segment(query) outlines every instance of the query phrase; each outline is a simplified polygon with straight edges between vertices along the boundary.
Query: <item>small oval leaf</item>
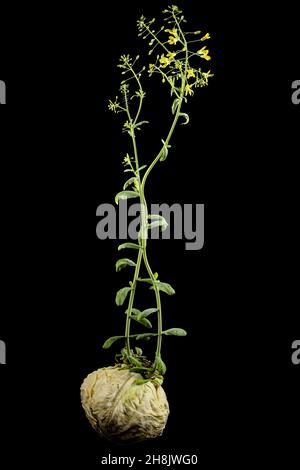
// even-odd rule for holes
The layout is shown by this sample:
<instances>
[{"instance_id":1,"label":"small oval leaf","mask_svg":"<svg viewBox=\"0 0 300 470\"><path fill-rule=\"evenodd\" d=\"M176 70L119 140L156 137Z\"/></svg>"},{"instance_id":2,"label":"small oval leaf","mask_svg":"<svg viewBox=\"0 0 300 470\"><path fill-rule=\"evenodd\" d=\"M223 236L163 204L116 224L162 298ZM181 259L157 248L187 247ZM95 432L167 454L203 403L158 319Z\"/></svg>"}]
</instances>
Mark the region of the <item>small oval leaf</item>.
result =
<instances>
[{"instance_id":1,"label":"small oval leaf","mask_svg":"<svg viewBox=\"0 0 300 470\"><path fill-rule=\"evenodd\" d=\"M136 379L134 382L135 385L141 385L146 383L149 382L150 379ZM133 371L133 369L130 370Z\"/></svg>"},{"instance_id":2,"label":"small oval leaf","mask_svg":"<svg viewBox=\"0 0 300 470\"><path fill-rule=\"evenodd\" d=\"M175 291L170 284L161 282L160 281L156 281L155 284L158 288L160 291L164 292L169 295L174 295L175 293ZM150 289L154 289L154 286L151 286Z\"/></svg>"},{"instance_id":3,"label":"small oval leaf","mask_svg":"<svg viewBox=\"0 0 300 470\"><path fill-rule=\"evenodd\" d=\"M133 191L120 191L115 197L115 203L118 205L120 199L128 199L135 198L139 197L139 194L137 192Z\"/></svg>"},{"instance_id":4,"label":"small oval leaf","mask_svg":"<svg viewBox=\"0 0 300 470\"><path fill-rule=\"evenodd\" d=\"M169 336L186 336L187 334L187 333L184 329L178 328L173 328L163 331L163 334Z\"/></svg>"},{"instance_id":5,"label":"small oval leaf","mask_svg":"<svg viewBox=\"0 0 300 470\"><path fill-rule=\"evenodd\" d=\"M134 182L139 180L138 179L137 177L133 177L129 179L124 183L123 189L124 191L126 190L128 186L131 186L129 185L136 183Z\"/></svg>"},{"instance_id":6,"label":"small oval leaf","mask_svg":"<svg viewBox=\"0 0 300 470\"><path fill-rule=\"evenodd\" d=\"M151 333L142 333L144 334L140 334L136 336L136 340L147 340L151 338L149 337L157 336L157 334Z\"/></svg>"},{"instance_id":7,"label":"small oval leaf","mask_svg":"<svg viewBox=\"0 0 300 470\"><path fill-rule=\"evenodd\" d=\"M116 263L116 271L118 272L122 269L127 266L130 266L135 267L136 265L136 263L131 260L127 258L121 258L123 259L119 259Z\"/></svg>"},{"instance_id":8,"label":"small oval leaf","mask_svg":"<svg viewBox=\"0 0 300 470\"><path fill-rule=\"evenodd\" d=\"M141 312L140 311L140 316L144 318L145 318L154 313L158 311L158 309L156 308L149 308L145 310Z\"/></svg>"},{"instance_id":9,"label":"small oval leaf","mask_svg":"<svg viewBox=\"0 0 300 470\"><path fill-rule=\"evenodd\" d=\"M156 356L155 361L155 366L157 370L158 370L160 374L164 375L166 372L167 368L164 362L161 358L160 356Z\"/></svg>"},{"instance_id":10,"label":"small oval leaf","mask_svg":"<svg viewBox=\"0 0 300 470\"><path fill-rule=\"evenodd\" d=\"M135 320L147 328L152 328L152 324L151 323L147 318L143 317L140 318L137 316L132 318L136 319Z\"/></svg>"},{"instance_id":11,"label":"small oval leaf","mask_svg":"<svg viewBox=\"0 0 300 470\"><path fill-rule=\"evenodd\" d=\"M143 367L143 365L141 361L140 361L136 358L132 356L128 356L128 361L133 365L136 367Z\"/></svg>"},{"instance_id":12,"label":"small oval leaf","mask_svg":"<svg viewBox=\"0 0 300 470\"><path fill-rule=\"evenodd\" d=\"M157 227L161 227L162 232L168 228L168 224L166 220L162 217L161 219L157 220L155 220L149 224L148 225L148 229L150 230Z\"/></svg>"},{"instance_id":13,"label":"small oval leaf","mask_svg":"<svg viewBox=\"0 0 300 470\"><path fill-rule=\"evenodd\" d=\"M117 292L115 300L117 306L122 306L128 294L131 290L131 288L129 287L124 287Z\"/></svg>"},{"instance_id":14,"label":"small oval leaf","mask_svg":"<svg viewBox=\"0 0 300 470\"><path fill-rule=\"evenodd\" d=\"M140 245L133 243L124 243L120 245L119 244L118 251L119 251L123 249L142 249L144 248Z\"/></svg>"},{"instance_id":15,"label":"small oval leaf","mask_svg":"<svg viewBox=\"0 0 300 470\"><path fill-rule=\"evenodd\" d=\"M102 349L107 349L111 347L113 343L120 339L122 339L125 337L123 336L113 336L106 340L102 347L104 348Z\"/></svg>"}]
</instances>

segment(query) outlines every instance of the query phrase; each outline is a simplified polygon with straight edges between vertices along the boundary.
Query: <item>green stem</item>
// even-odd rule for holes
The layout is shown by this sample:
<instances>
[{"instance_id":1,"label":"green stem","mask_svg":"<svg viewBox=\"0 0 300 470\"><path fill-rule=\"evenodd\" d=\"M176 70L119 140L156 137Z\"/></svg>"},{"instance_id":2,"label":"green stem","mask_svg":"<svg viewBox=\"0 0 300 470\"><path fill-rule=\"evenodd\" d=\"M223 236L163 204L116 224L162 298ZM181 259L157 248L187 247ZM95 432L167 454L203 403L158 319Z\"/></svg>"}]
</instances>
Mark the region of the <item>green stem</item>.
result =
<instances>
[{"instance_id":1,"label":"green stem","mask_svg":"<svg viewBox=\"0 0 300 470\"><path fill-rule=\"evenodd\" d=\"M130 295L126 318L125 335L126 347L127 353L129 356L131 351L130 342L130 337L131 315L135 296L137 281L138 278L141 265L143 251L144 250L140 249L138 255L134 276L132 283L132 287Z\"/></svg>"},{"instance_id":2,"label":"green stem","mask_svg":"<svg viewBox=\"0 0 300 470\"><path fill-rule=\"evenodd\" d=\"M143 94L141 94L139 106L134 121L131 116L128 104L127 95L125 95L126 110L131 128L131 134L137 175L139 183L141 210L141 240L142 246L139 250L134 276L131 287L132 287L130 295L127 313L125 331L126 347L128 355L131 353L130 338L131 315L136 291L137 282L141 266L142 258L151 281L155 292L157 311L157 326L158 330L157 335L156 358L161 356L162 338L163 327L162 316L162 308L159 288L157 286L155 277L149 263L147 255L147 235L148 215L148 210L144 192L145 184L150 173L163 154L165 145L168 145L177 124L181 110L184 94L186 82L186 71L188 63L188 53L186 41L185 40L186 51L185 72L182 72L182 81L180 97L180 101L172 124L164 145L159 152L156 157L148 168L141 182L140 175L138 170L139 166L139 162L134 126L139 116L142 106ZM132 69L132 72L138 84L140 91L143 91L138 77ZM181 33L182 34L180 27L176 20ZM165 49L165 45L161 44ZM159 43L160 41L156 38ZM152 35L154 34L150 31Z\"/></svg>"},{"instance_id":3,"label":"green stem","mask_svg":"<svg viewBox=\"0 0 300 470\"><path fill-rule=\"evenodd\" d=\"M169 142L173 134L177 124L181 110L183 101L186 82L186 72L188 64L188 53L186 41L185 40L186 51L185 70L182 74L182 81L181 88L180 101L170 130L167 137L164 145L152 163L148 168L144 175L140 189L143 202L146 206L146 200L144 194L145 184L150 173L154 167L160 159L163 154L164 146L169 144ZM160 292L156 284L156 280L153 273L148 260L147 255L146 248L146 244L142 246L144 246L143 257L146 269L152 281L155 293L157 306L158 331L156 353L156 357L161 357L162 337L163 326L162 317L162 309L160 296ZM181 31L179 24L177 23L178 27Z\"/></svg>"},{"instance_id":4,"label":"green stem","mask_svg":"<svg viewBox=\"0 0 300 470\"><path fill-rule=\"evenodd\" d=\"M165 51L169 53L170 52L166 46L159 40L155 33L153 33L151 29L150 30L149 26L145 25L146 30L148 31L157 42L164 50L165 48Z\"/></svg>"},{"instance_id":5,"label":"green stem","mask_svg":"<svg viewBox=\"0 0 300 470\"><path fill-rule=\"evenodd\" d=\"M129 300L126 319L125 332L125 337L127 354L130 355L131 353L130 338L131 316L136 290L137 280L139 276L143 252L143 248L139 249L135 270L134 275L131 288L132 287ZM139 162L136 141L134 130L133 123L128 104L127 96L125 93L125 98L126 110L131 127L131 133L136 169L136 173L140 184L139 166ZM135 119L136 120L140 110L142 100L141 96L140 102L140 106L137 115Z\"/></svg>"}]
</instances>

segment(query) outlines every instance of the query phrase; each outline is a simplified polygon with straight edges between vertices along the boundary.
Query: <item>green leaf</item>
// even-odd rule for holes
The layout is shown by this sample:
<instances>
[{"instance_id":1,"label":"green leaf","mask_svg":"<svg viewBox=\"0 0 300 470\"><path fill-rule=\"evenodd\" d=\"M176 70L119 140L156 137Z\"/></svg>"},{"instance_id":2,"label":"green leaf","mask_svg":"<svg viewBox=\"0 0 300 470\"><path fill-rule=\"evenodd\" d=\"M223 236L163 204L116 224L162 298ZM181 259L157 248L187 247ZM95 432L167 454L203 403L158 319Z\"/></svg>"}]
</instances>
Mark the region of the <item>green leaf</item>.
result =
<instances>
[{"instance_id":1,"label":"green leaf","mask_svg":"<svg viewBox=\"0 0 300 470\"><path fill-rule=\"evenodd\" d=\"M131 309L131 314L138 315L142 312L138 309L134 308ZM124 312L127 314L128 314L128 309Z\"/></svg>"},{"instance_id":2,"label":"green leaf","mask_svg":"<svg viewBox=\"0 0 300 470\"><path fill-rule=\"evenodd\" d=\"M135 385L141 385L146 383L149 382L150 379L136 379L134 382ZM131 371L133 371L132 368Z\"/></svg>"},{"instance_id":3,"label":"green leaf","mask_svg":"<svg viewBox=\"0 0 300 470\"><path fill-rule=\"evenodd\" d=\"M155 366L157 370L158 370L160 374L164 375L166 372L167 368L164 362L161 358L160 356L156 356L155 361Z\"/></svg>"},{"instance_id":4,"label":"green leaf","mask_svg":"<svg viewBox=\"0 0 300 470\"><path fill-rule=\"evenodd\" d=\"M141 165L143 166L139 167L137 171L140 171L148 167L146 166L148 165Z\"/></svg>"},{"instance_id":5,"label":"green leaf","mask_svg":"<svg viewBox=\"0 0 300 470\"><path fill-rule=\"evenodd\" d=\"M144 318L145 318L152 314L153 313L157 312L159 310L156 308L149 308L145 310L141 312L140 311L140 316Z\"/></svg>"},{"instance_id":6,"label":"green leaf","mask_svg":"<svg viewBox=\"0 0 300 470\"><path fill-rule=\"evenodd\" d=\"M132 367L134 368L130 368L129 371L132 372L141 373L150 372L151 370L150 368L142 367Z\"/></svg>"},{"instance_id":7,"label":"green leaf","mask_svg":"<svg viewBox=\"0 0 300 470\"><path fill-rule=\"evenodd\" d=\"M135 267L136 265L136 263L131 260L127 258L121 258L123 259L119 259L116 263L116 271L118 272L122 269L127 266L130 266Z\"/></svg>"},{"instance_id":8,"label":"green leaf","mask_svg":"<svg viewBox=\"0 0 300 470\"><path fill-rule=\"evenodd\" d=\"M186 336L187 334L187 333L184 329L178 328L173 328L163 331L163 334L169 336Z\"/></svg>"},{"instance_id":9,"label":"green leaf","mask_svg":"<svg viewBox=\"0 0 300 470\"><path fill-rule=\"evenodd\" d=\"M118 250L119 251L123 249L142 249L142 246L134 243L126 243L119 245Z\"/></svg>"},{"instance_id":10,"label":"green leaf","mask_svg":"<svg viewBox=\"0 0 300 470\"><path fill-rule=\"evenodd\" d=\"M161 162L165 161L168 155L168 149L171 148L171 145L166 144L166 143L162 138L161 140L163 144L162 153L162 157L161 155L160 160Z\"/></svg>"},{"instance_id":11,"label":"green leaf","mask_svg":"<svg viewBox=\"0 0 300 470\"><path fill-rule=\"evenodd\" d=\"M138 278L138 281L146 283L153 284L153 282L151 278Z\"/></svg>"},{"instance_id":12,"label":"green leaf","mask_svg":"<svg viewBox=\"0 0 300 470\"><path fill-rule=\"evenodd\" d=\"M162 231L166 230L168 228L168 224L166 220L162 217L158 220L155 220L149 224L148 225L148 229L150 230L157 227L161 227Z\"/></svg>"},{"instance_id":13,"label":"green leaf","mask_svg":"<svg viewBox=\"0 0 300 470\"><path fill-rule=\"evenodd\" d=\"M152 324L151 323L147 318L143 317L136 316L132 316L132 320L133 319L147 328L152 328Z\"/></svg>"},{"instance_id":14,"label":"green leaf","mask_svg":"<svg viewBox=\"0 0 300 470\"><path fill-rule=\"evenodd\" d=\"M160 219L165 220L163 216L158 214L150 214L149 213L148 218L152 220Z\"/></svg>"},{"instance_id":15,"label":"green leaf","mask_svg":"<svg viewBox=\"0 0 300 470\"><path fill-rule=\"evenodd\" d=\"M122 199L128 199L135 198L139 197L139 194L137 192L133 191L122 191L118 193L115 198L115 203L118 205L119 200Z\"/></svg>"},{"instance_id":16,"label":"green leaf","mask_svg":"<svg viewBox=\"0 0 300 470\"><path fill-rule=\"evenodd\" d=\"M137 123L133 126L137 129L140 130L140 126L144 124L148 124L150 122L148 121L142 121Z\"/></svg>"},{"instance_id":17,"label":"green leaf","mask_svg":"<svg viewBox=\"0 0 300 470\"><path fill-rule=\"evenodd\" d=\"M172 105L172 114L176 114L175 113L179 105L181 100L179 99L181 98L175 98Z\"/></svg>"},{"instance_id":18,"label":"green leaf","mask_svg":"<svg viewBox=\"0 0 300 470\"><path fill-rule=\"evenodd\" d=\"M139 356L142 356L143 352L141 348L137 347L135 347L136 354Z\"/></svg>"},{"instance_id":19,"label":"green leaf","mask_svg":"<svg viewBox=\"0 0 300 470\"><path fill-rule=\"evenodd\" d=\"M150 339L150 337L157 336L157 334L153 333L142 333L144 334L139 334L136 336L136 340L142 340L146 339L145 340Z\"/></svg>"},{"instance_id":20,"label":"green leaf","mask_svg":"<svg viewBox=\"0 0 300 470\"><path fill-rule=\"evenodd\" d=\"M160 281L156 281L156 286L158 287L160 291L164 292L169 295L174 295L175 293L175 291L170 284L161 282ZM154 286L151 286L150 289L154 289Z\"/></svg>"},{"instance_id":21,"label":"green leaf","mask_svg":"<svg viewBox=\"0 0 300 470\"><path fill-rule=\"evenodd\" d=\"M128 359L130 363L136 367L143 367L143 366L142 362L137 359L136 358L132 356L128 356Z\"/></svg>"},{"instance_id":22,"label":"green leaf","mask_svg":"<svg viewBox=\"0 0 300 470\"><path fill-rule=\"evenodd\" d=\"M104 348L102 349L107 349L111 347L113 343L120 339L122 339L125 337L123 336L113 336L106 340L102 347Z\"/></svg>"},{"instance_id":23,"label":"green leaf","mask_svg":"<svg viewBox=\"0 0 300 470\"><path fill-rule=\"evenodd\" d=\"M123 188L123 190L126 190L128 186L131 186L129 185L134 184L135 181L138 181L138 179L135 175L134 177L132 177L125 182Z\"/></svg>"},{"instance_id":24,"label":"green leaf","mask_svg":"<svg viewBox=\"0 0 300 470\"><path fill-rule=\"evenodd\" d=\"M128 294L131 290L131 288L129 287L124 287L117 292L115 300L117 306L119 306L123 305L124 301L125 301Z\"/></svg>"},{"instance_id":25,"label":"green leaf","mask_svg":"<svg viewBox=\"0 0 300 470\"><path fill-rule=\"evenodd\" d=\"M179 113L180 118L182 116L185 120L186 121L182 123L182 125L186 125L188 124L190 119L188 114L186 113Z\"/></svg>"}]
</instances>

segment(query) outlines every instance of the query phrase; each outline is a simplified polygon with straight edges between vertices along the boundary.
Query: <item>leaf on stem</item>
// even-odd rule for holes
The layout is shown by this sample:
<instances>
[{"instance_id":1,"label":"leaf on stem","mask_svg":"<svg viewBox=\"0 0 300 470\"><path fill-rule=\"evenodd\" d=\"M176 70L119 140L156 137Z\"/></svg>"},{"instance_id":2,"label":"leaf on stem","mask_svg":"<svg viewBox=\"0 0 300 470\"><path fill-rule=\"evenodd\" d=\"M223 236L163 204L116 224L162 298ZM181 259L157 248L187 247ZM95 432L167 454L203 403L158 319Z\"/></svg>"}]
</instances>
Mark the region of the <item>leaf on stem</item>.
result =
<instances>
[{"instance_id":1,"label":"leaf on stem","mask_svg":"<svg viewBox=\"0 0 300 470\"><path fill-rule=\"evenodd\" d=\"M182 122L182 125L186 125L188 124L190 119L188 114L186 113L179 113L179 116L184 118L185 120L186 121Z\"/></svg>"},{"instance_id":2,"label":"leaf on stem","mask_svg":"<svg viewBox=\"0 0 300 470\"><path fill-rule=\"evenodd\" d=\"M127 258L121 258L123 259L119 259L116 263L116 271L118 272L122 269L127 266L130 266L135 267L136 265L136 263L131 260Z\"/></svg>"},{"instance_id":3,"label":"leaf on stem","mask_svg":"<svg viewBox=\"0 0 300 470\"><path fill-rule=\"evenodd\" d=\"M155 284L158 288L160 291L164 292L169 295L174 295L175 293L175 291L170 284L161 282L160 281L156 281ZM154 286L151 286L150 289L154 289Z\"/></svg>"},{"instance_id":4,"label":"leaf on stem","mask_svg":"<svg viewBox=\"0 0 300 470\"><path fill-rule=\"evenodd\" d=\"M145 318L154 313L158 311L158 309L156 308L149 308L145 310L141 312L140 312L139 316L141 317L139 318Z\"/></svg>"},{"instance_id":5,"label":"leaf on stem","mask_svg":"<svg viewBox=\"0 0 300 470\"><path fill-rule=\"evenodd\" d=\"M147 283L152 284L153 284L153 282L151 278L138 278L138 281Z\"/></svg>"},{"instance_id":6,"label":"leaf on stem","mask_svg":"<svg viewBox=\"0 0 300 470\"><path fill-rule=\"evenodd\" d=\"M160 218L148 224L148 229L150 230L157 227L161 227L162 232L168 228L168 224L164 217L160 216L159 216Z\"/></svg>"},{"instance_id":7,"label":"leaf on stem","mask_svg":"<svg viewBox=\"0 0 300 470\"><path fill-rule=\"evenodd\" d=\"M150 337L158 336L158 334L152 333L142 333L144 334L139 334L136 336L136 340L146 340L150 339Z\"/></svg>"},{"instance_id":8,"label":"leaf on stem","mask_svg":"<svg viewBox=\"0 0 300 470\"><path fill-rule=\"evenodd\" d=\"M135 177L132 177L126 181L123 187L124 192L127 188L129 186L132 184L134 184L136 180L138 183L138 178L134 176Z\"/></svg>"},{"instance_id":9,"label":"leaf on stem","mask_svg":"<svg viewBox=\"0 0 300 470\"><path fill-rule=\"evenodd\" d=\"M158 370L160 374L164 375L165 374L167 369L166 365L163 360L162 360L160 356L156 356L155 361L155 366L157 370Z\"/></svg>"},{"instance_id":10,"label":"leaf on stem","mask_svg":"<svg viewBox=\"0 0 300 470\"><path fill-rule=\"evenodd\" d=\"M115 343L117 340L122 339L125 337L123 336L113 336L106 340L102 347L104 348L102 349L107 349L111 347L113 343Z\"/></svg>"},{"instance_id":11,"label":"leaf on stem","mask_svg":"<svg viewBox=\"0 0 300 470\"><path fill-rule=\"evenodd\" d=\"M136 316L132 316L132 319L136 321L141 324L147 328L152 328L152 324L151 323L147 318L143 317Z\"/></svg>"},{"instance_id":12,"label":"leaf on stem","mask_svg":"<svg viewBox=\"0 0 300 470\"><path fill-rule=\"evenodd\" d=\"M117 306L122 306L124 302L125 301L128 294L131 290L131 287L124 287L117 292L115 300Z\"/></svg>"},{"instance_id":13,"label":"leaf on stem","mask_svg":"<svg viewBox=\"0 0 300 470\"><path fill-rule=\"evenodd\" d=\"M129 369L130 372L142 373L147 372L151 372L151 369L150 368L142 367L134 367Z\"/></svg>"},{"instance_id":14,"label":"leaf on stem","mask_svg":"<svg viewBox=\"0 0 300 470\"><path fill-rule=\"evenodd\" d=\"M173 328L163 331L163 334L169 336L186 336L187 334L187 333L184 329L178 328Z\"/></svg>"},{"instance_id":15,"label":"leaf on stem","mask_svg":"<svg viewBox=\"0 0 300 470\"><path fill-rule=\"evenodd\" d=\"M137 379L134 381L134 385L141 385L146 383L150 381L150 379ZM133 369L130 370L133 371Z\"/></svg>"},{"instance_id":16,"label":"leaf on stem","mask_svg":"<svg viewBox=\"0 0 300 470\"><path fill-rule=\"evenodd\" d=\"M172 112L174 115L181 101L181 99L179 98L175 98L172 105Z\"/></svg>"},{"instance_id":17,"label":"leaf on stem","mask_svg":"<svg viewBox=\"0 0 300 470\"><path fill-rule=\"evenodd\" d=\"M118 250L119 251L123 249L142 249L142 246L134 243L126 243L119 245Z\"/></svg>"},{"instance_id":18,"label":"leaf on stem","mask_svg":"<svg viewBox=\"0 0 300 470\"><path fill-rule=\"evenodd\" d=\"M161 219L165 220L164 217L158 214L150 214L149 213L148 218L152 220Z\"/></svg>"},{"instance_id":19,"label":"leaf on stem","mask_svg":"<svg viewBox=\"0 0 300 470\"><path fill-rule=\"evenodd\" d=\"M136 358L132 356L128 356L128 361L133 365L136 367L143 367L143 365L141 361L140 361Z\"/></svg>"},{"instance_id":20,"label":"leaf on stem","mask_svg":"<svg viewBox=\"0 0 300 470\"><path fill-rule=\"evenodd\" d=\"M148 121L143 121L136 123L134 126L135 129L140 130L141 130L140 127L140 126L144 124L148 124L150 122Z\"/></svg>"},{"instance_id":21,"label":"leaf on stem","mask_svg":"<svg viewBox=\"0 0 300 470\"><path fill-rule=\"evenodd\" d=\"M142 170L148 167L146 166L148 165L143 165L137 169L137 172Z\"/></svg>"},{"instance_id":22,"label":"leaf on stem","mask_svg":"<svg viewBox=\"0 0 300 470\"><path fill-rule=\"evenodd\" d=\"M133 191L120 191L115 197L115 203L118 205L119 200L122 199L128 199L135 198L139 197L139 194L137 192Z\"/></svg>"},{"instance_id":23,"label":"leaf on stem","mask_svg":"<svg viewBox=\"0 0 300 470\"><path fill-rule=\"evenodd\" d=\"M141 324L147 328L152 328L152 324L151 323L141 311L135 308L132 308L131 313L131 318ZM125 313L128 314L128 308Z\"/></svg>"},{"instance_id":24,"label":"leaf on stem","mask_svg":"<svg viewBox=\"0 0 300 470\"><path fill-rule=\"evenodd\" d=\"M161 162L165 161L168 155L168 149L171 148L171 145L167 144L162 138L161 140L163 144L162 153L162 157L161 155L160 160Z\"/></svg>"}]
</instances>

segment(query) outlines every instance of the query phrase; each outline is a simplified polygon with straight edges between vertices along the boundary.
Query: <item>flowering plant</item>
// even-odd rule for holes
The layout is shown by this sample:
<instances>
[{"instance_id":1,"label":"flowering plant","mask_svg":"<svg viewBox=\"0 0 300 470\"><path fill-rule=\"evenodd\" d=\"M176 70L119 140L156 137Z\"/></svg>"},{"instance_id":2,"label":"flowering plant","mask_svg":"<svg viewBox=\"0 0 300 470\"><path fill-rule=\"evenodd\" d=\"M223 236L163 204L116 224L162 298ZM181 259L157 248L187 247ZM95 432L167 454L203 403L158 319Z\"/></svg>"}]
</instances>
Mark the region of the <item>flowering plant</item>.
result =
<instances>
[{"instance_id":1,"label":"flowering plant","mask_svg":"<svg viewBox=\"0 0 300 470\"><path fill-rule=\"evenodd\" d=\"M115 421L118 415L115 411L113 397L120 387L128 393L125 400L131 410L132 397L148 395L131 387L143 387L153 396L153 390L148 387L156 387L160 397L159 405L153 402L151 412L139 405L139 413L133 421L128 408L119 413L124 423L133 422L135 429L143 429L141 419L143 409L153 425L150 438L161 433L168 415L168 406L161 386L166 370L166 365L162 357L162 340L164 336L186 336L186 331L181 328L163 329L163 323L161 294L174 295L175 291L170 284L160 280L157 272L153 271L148 260L147 249L148 232L157 227L164 231L168 224L162 215L149 214L145 193L146 183L151 172L157 164L167 159L171 145L171 139L178 123L188 124L189 116L182 108L194 94L195 90L206 86L212 74L210 70L205 69L206 63L212 59L206 43L210 38L209 33L198 31L191 32L185 31L186 21L182 11L174 4L163 11L163 25L156 27L156 19L148 20L143 16L137 21L138 35L148 42L149 47L148 56L156 55L156 59L145 65L139 66L140 56L133 58L129 55L122 55L118 66L123 77L120 86L120 95L109 101L108 107L112 112L124 115L123 132L128 133L132 144L132 156L127 153L123 161L124 171L129 177L125 182L122 190L114 197L117 205L121 199L139 199L141 206L141 217L139 234L137 243L123 243L117 247L119 251L127 250L137 256L120 258L116 264L116 272L126 268L133 268L134 273L131 281L117 292L115 302L120 308L128 301L126 308L126 322L124 335L111 337L105 341L103 348L108 349L117 341L124 341L124 345L116 356L117 364L113 370L107 369L93 373L86 381L82 389L82 400L88 417L99 432L107 436L116 432L111 429L118 429L117 435L124 435ZM172 117L170 129L153 161L148 165L141 165L136 135L149 122L140 118L146 94L143 86L146 73L151 77L158 75L169 88L172 99L170 112ZM142 286L149 286L155 297L155 305L142 309L135 306L136 290ZM132 347L133 341L149 340L156 337L156 347L154 360L150 360L139 346ZM135 322L145 327L147 331L136 334L131 333L131 322ZM103 408L95 398L98 392L102 404L109 400L110 405L106 407L105 418ZM150 319L155 313L157 317L157 332L153 331ZM109 391L103 386L111 380ZM127 373L132 374L133 379L128 381ZM145 271L145 276L140 275L143 267ZM196 44L195 52L191 49ZM156 416L152 409L157 409Z\"/></svg>"}]
</instances>

